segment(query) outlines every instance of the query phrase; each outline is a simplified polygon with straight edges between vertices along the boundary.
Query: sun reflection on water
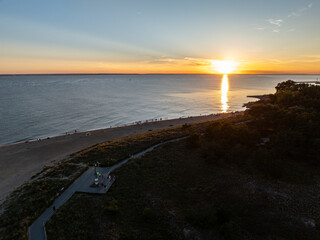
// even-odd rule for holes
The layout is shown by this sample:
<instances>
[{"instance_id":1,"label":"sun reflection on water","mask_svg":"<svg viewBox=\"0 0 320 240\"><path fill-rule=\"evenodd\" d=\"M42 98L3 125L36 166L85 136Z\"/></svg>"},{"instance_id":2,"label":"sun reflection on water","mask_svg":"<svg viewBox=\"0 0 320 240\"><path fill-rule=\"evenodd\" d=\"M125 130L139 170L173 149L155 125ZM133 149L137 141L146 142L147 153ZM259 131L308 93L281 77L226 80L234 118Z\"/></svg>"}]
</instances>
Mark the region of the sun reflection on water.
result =
<instances>
[{"instance_id":1,"label":"sun reflection on water","mask_svg":"<svg viewBox=\"0 0 320 240\"><path fill-rule=\"evenodd\" d=\"M229 87L228 76L229 75L225 74L222 79L221 86L221 109L223 113L227 112L228 108L229 110L228 99L228 91Z\"/></svg>"}]
</instances>

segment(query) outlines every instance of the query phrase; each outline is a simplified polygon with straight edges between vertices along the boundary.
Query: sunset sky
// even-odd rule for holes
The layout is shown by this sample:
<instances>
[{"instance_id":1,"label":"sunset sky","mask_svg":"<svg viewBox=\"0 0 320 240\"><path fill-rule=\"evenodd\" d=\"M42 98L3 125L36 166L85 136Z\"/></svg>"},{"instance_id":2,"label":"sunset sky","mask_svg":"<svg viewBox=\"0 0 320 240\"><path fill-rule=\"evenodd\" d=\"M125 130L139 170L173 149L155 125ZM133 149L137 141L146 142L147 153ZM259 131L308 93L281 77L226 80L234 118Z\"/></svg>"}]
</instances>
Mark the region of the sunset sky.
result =
<instances>
[{"instance_id":1,"label":"sunset sky","mask_svg":"<svg viewBox=\"0 0 320 240\"><path fill-rule=\"evenodd\" d=\"M227 0L223 1L207 0L56 0L0 0L0 74L55 73L217 73L211 63L217 60L227 60L237 62L237 70L233 73L301 73L320 74L320 0Z\"/></svg>"}]
</instances>

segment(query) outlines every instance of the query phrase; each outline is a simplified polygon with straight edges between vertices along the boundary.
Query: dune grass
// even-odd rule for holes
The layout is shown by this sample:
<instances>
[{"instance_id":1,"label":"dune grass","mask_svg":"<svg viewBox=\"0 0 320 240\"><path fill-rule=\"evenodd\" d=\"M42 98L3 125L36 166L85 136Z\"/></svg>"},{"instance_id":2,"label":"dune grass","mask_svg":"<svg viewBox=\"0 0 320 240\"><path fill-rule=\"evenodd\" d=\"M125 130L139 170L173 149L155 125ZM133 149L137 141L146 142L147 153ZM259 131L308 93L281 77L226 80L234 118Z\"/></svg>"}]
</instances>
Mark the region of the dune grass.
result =
<instances>
[{"instance_id":1,"label":"dune grass","mask_svg":"<svg viewBox=\"0 0 320 240\"><path fill-rule=\"evenodd\" d=\"M302 239L316 239L319 235L319 231L309 227L298 219L302 216L308 216L308 208L300 206L299 211L295 212L300 202L294 198L284 199L279 188L275 194L270 189L278 186L276 182L239 171L239 166L232 162L221 161L215 157L209 163L201 147L190 148L189 139L183 141L166 144L145 155L138 159L131 160L115 172L117 180L106 195L101 196L82 194L78 194L72 197L47 224L48 239L165 239ZM292 185L292 197L299 193L299 185L296 190ZM313 211L319 211L316 205ZM205 137L201 137L201 141L205 141ZM293 207L289 211L288 206Z\"/></svg>"},{"instance_id":2,"label":"dune grass","mask_svg":"<svg viewBox=\"0 0 320 240\"><path fill-rule=\"evenodd\" d=\"M194 132L203 132L205 129L212 121L203 122L191 124L185 124L180 127L174 127L162 130L159 130L122 138L104 143L94 145L86 149L80 151L71 155L71 157L68 161L76 163L84 163L93 166L96 162L100 162L100 166L106 167L107 166L111 166L128 157L145 149L161 142L181 137L186 136ZM219 121L224 122L236 122L241 121L245 118L241 115L235 115L235 116L219 119Z\"/></svg>"},{"instance_id":3,"label":"dune grass","mask_svg":"<svg viewBox=\"0 0 320 240\"><path fill-rule=\"evenodd\" d=\"M1 205L1 208L5 210L0 216L0 239L7 240L24 239L24 240L28 239L28 228L36 218L40 216L45 209L52 204L57 196L62 193L62 188L65 189L87 169L84 165L72 165L65 163L60 163L59 165L45 166L41 174L35 176L31 182L27 182L13 192Z\"/></svg>"}]
</instances>

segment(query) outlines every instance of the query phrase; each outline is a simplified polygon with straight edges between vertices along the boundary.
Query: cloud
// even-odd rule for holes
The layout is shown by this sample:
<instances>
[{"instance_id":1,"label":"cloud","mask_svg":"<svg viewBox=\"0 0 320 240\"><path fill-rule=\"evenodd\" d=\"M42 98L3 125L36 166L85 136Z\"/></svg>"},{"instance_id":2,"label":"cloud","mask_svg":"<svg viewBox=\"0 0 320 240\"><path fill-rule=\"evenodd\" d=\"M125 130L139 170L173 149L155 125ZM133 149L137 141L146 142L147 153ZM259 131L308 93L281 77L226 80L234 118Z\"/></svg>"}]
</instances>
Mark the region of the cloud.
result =
<instances>
[{"instance_id":1,"label":"cloud","mask_svg":"<svg viewBox=\"0 0 320 240\"><path fill-rule=\"evenodd\" d=\"M271 24L276 26L277 27L281 27L281 26L283 22L283 21L284 20L280 19L275 20L277 19L267 19L267 21Z\"/></svg>"},{"instance_id":2,"label":"cloud","mask_svg":"<svg viewBox=\"0 0 320 240\"><path fill-rule=\"evenodd\" d=\"M270 18L268 19L264 20L270 24L268 28L268 26L262 26L264 27L258 26L260 27L255 27L255 29L260 31L265 30L270 30L271 32L278 33L281 31L281 28L284 22L284 20L282 19L277 19ZM303 15L306 11L310 10L313 6L312 2L311 4L310 2L307 6L290 13L287 17L288 18L299 17ZM290 29L286 30L286 32L292 32L296 30L293 28Z\"/></svg>"},{"instance_id":3,"label":"cloud","mask_svg":"<svg viewBox=\"0 0 320 240\"><path fill-rule=\"evenodd\" d=\"M175 64L181 59L176 59L163 57L161 58L159 58L153 59L149 61L148 62L148 63L159 64Z\"/></svg>"},{"instance_id":4,"label":"cloud","mask_svg":"<svg viewBox=\"0 0 320 240\"><path fill-rule=\"evenodd\" d=\"M148 63L155 64L178 65L177 64L181 65L190 66L209 66L211 65L211 61L209 59L197 58L192 58L188 57L182 58L172 58L164 56L162 57L153 59L149 61L148 62Z\"/></svg>"},{"instance_id":5,"label":"cloud","mask_svg":"<svg viewBox=\"0 0 320 240\"><path fill-rule=\"evenodd\" d=\"M266 20L270 25L271 23L271 27L268 29L271 29L272 32L276 33L280 32L280 28L282 25L284 21L281 19L268 19Z\"/></svg>"},{"instance_id":6,"label":"cloud","mask_svg":"<svg viewBox=\"0 0 320 240\"><path fill-rule=\"evenodd\" d=\"M312 6L312 3L309 4L305 7L298 10L294 12L292 12L287 16L288 18L295 17L299 17L305 12L312 8L313 4Z\"/></svg>"},{"instance_id":7,"label":"cloud","mask_svg":"<svg viewBox=\"0 0 320 240\"><path fill-rule=\"evenodd\" d=\"M298 56L294 58L290 59L283 60L279 59L264 59L265 62L267 62L275 64L290 64L295 63L299 64L304 63L302 64L309 63L320 63L320 55L301 55L303 56Z\"/></svg>"},{"instance_id":8,"label":"cloud","mask_svg":"<svg viewBox=\"0 0 320 240\"><path fill-rule=\"evenodd\" d=\"M186 57L183 59L189 61L189 64L195 66L206 66L211 65L211 61L207 59L196 58L192 58Z\"/></svg>"}]
</instances>

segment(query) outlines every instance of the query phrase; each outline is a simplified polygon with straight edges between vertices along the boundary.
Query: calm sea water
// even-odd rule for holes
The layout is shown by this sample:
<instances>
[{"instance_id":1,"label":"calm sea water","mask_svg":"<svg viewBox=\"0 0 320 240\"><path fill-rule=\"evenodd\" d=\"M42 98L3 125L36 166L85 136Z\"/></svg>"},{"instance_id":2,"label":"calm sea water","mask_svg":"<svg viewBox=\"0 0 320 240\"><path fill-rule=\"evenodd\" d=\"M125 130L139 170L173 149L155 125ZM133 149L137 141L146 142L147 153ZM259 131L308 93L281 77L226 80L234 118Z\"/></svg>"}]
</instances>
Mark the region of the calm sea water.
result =
<instances>
[{"instance_id":1,"label":"calm sea water","mask_svg":"<svg viewBox=\"0 0 320 240\"><path fill-rule=\"evenodd\" d=\"M243 103L251 101L246 95L273 93L275 85L280 82L290 79L297 81L315 80L319 76L304 75L230 75L226 83L222 84L222 76L216 75L44 75L36 76L0 76L0 145L20 141L57 135L76 130L87 130L121 125L138 121L183 117L204 114L218 113L224 111L232 111L243 110Z\"/></svg>"}]
</instances>

